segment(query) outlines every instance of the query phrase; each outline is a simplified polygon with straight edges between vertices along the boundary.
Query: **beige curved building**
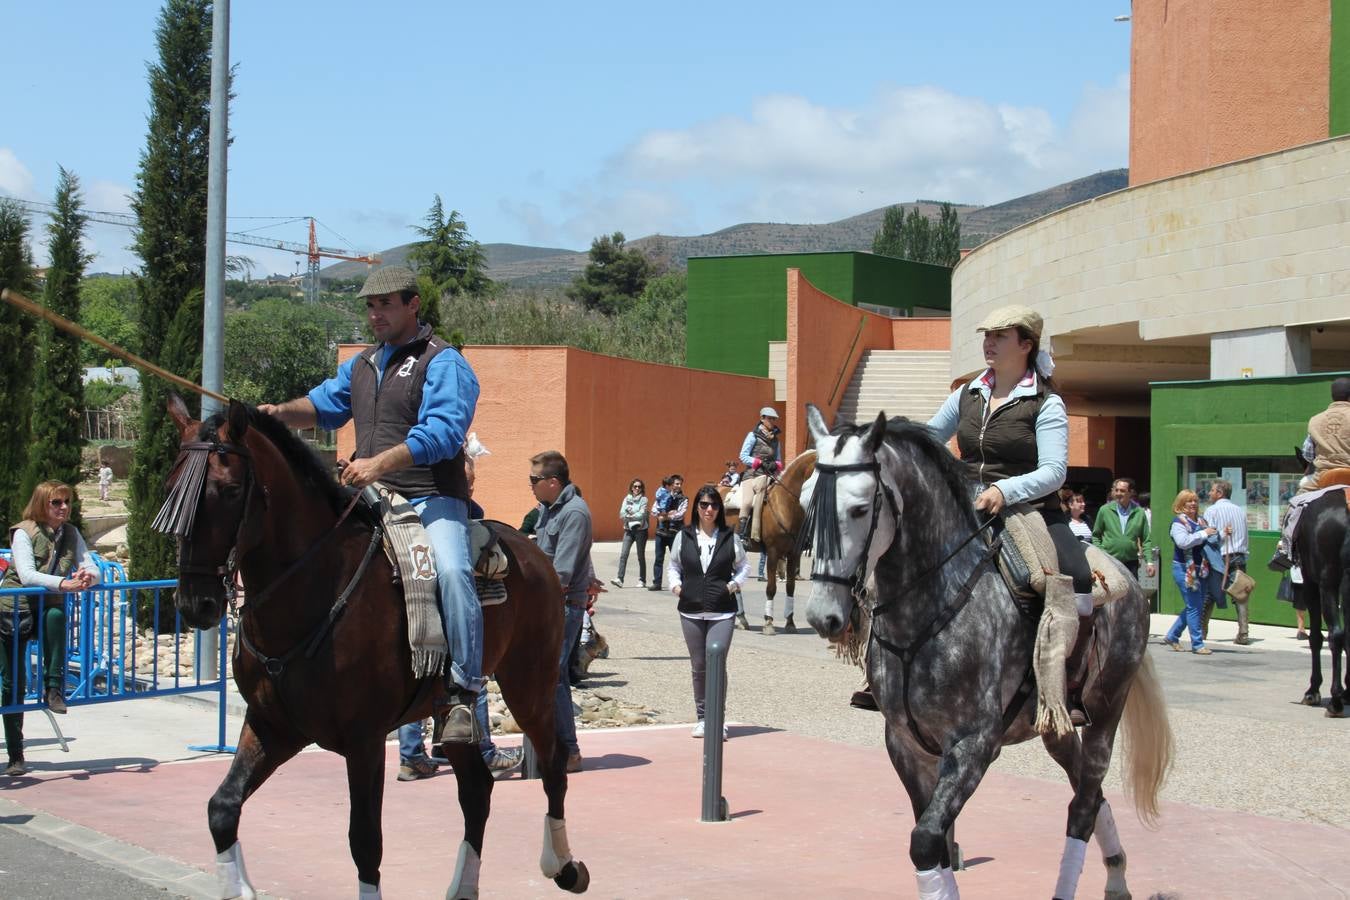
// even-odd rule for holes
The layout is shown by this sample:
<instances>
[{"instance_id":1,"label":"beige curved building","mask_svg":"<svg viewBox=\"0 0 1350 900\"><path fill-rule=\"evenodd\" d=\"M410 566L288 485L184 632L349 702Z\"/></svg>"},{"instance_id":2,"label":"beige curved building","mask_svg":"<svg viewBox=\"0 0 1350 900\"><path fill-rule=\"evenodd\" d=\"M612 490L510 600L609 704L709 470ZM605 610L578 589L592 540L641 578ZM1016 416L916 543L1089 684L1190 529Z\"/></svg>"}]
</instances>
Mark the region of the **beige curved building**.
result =
<instances>
[{"instance_id":1,"label":"beige curved building","mask_svg":"<svg viewBox=\"0 0 1350 900\"><path fill-rule=\"evenodd\" d=\"M1272 376L1350 369L1350 73L1350 5L1329 0L1290 0L1276 4L1213 0L1134 0L1132 12L1130 187L1029 223L974 249L954 270L952 288L952 374L954 381L984 368L976 325L990 309L1013 302L1032 306L1043 314L1071 411L1086 418L1070 455L1121 471L1146 472L1150 382Z\"/></svg>"}]
</instances>

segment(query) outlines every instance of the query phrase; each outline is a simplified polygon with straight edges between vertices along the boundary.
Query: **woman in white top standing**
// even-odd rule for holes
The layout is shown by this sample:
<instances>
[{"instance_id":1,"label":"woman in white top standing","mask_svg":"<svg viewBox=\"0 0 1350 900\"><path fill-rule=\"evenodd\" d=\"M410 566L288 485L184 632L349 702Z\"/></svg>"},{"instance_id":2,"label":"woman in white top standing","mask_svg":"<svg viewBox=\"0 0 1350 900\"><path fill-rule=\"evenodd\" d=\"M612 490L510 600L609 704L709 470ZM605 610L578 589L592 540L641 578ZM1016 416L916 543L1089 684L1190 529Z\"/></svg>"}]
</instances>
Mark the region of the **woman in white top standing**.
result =
<instances>
[{"instance_id":1,"label":"woman in white top standing","mask_svg":"<svg viewBox=\"0 0 1350 900\"><path fill-rule=\"evenodd\" d=\"M1063 488L1060 493L1063 507L1069 514L1069 527L1072 532L1082 543L1088 544L1092 542L1093 534L1093 525L1085 520L1085 498L1083 494L1068 488Z\"/></svg>"},{"instance_id":2,"label":"woman in white top standing","mask_svg":"<svg viewBox=\"0 0 1350 900\"><path fill-rule=\"evenodd\" d=\"M694 522L677 533L667 565L668 585L677 598L682 628L690 656L697 722L691 735L696 738L704 737L706 671L706 646L715 641L729 648L733 633L733 619L737 608L735 595L739 593L749 573L749 565L739 536L727 526L722 499L713 485L705 485L696 493ZM728 738L724 725L722 739Z\"/></svg>"}]
</instances>

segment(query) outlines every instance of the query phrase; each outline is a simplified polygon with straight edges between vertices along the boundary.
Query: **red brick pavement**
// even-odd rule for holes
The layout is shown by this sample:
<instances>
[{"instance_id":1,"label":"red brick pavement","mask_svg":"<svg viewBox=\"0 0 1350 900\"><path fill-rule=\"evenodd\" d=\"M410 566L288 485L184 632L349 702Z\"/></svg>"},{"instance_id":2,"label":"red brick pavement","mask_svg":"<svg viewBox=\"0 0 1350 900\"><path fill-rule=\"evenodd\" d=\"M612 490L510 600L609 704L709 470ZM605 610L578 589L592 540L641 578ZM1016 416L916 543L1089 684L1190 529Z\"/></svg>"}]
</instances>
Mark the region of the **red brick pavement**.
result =
<instances>
[{"instance_id":1,"label":"red brick pavement","mask_svg":"<svg viewBox=\"0 0 1350 900\"><path fill-rule=\"evenodd\" d=\"M567 818L573 851L591 869L591 896L602 898L741 897L755 893L781 898L831 895L913 897L914 881L906 850L912 820L907 801L883 751L734 726L725 754L725 789L734 821L717 824L699 823L701 747L684 728L582 732L587 771L572 776ZM1350 886L1345 832L1329 827L1169 803L1159 831L1145 831L1121 796L1110 797L1129 860L1129 882L1135 897L1311 898L1345 895ZM213 855L206 824L206 801L225 773L228 759L92 774L53 773L5 791L6 798L210 872ZM347 806L344 770L339 757L319 752L303 754L284 767L245 807L241 836L249 871L257 887L282 898L328 898L353 895L356 875L346 848ZM1047 897L1056 878L1068 786L994 774L983 784L959 820L958 835L970 868L957 876L965 897ZM390 745L385 806L384 893L391 898L442 897L451 874L461 828L452 773L410 784L396 783L396 748ZM516 777L495 786L481 882L484 897L564 897L537 870L545 805L541 786ZM1102 896L1105 875L1094 844L1080 887L1080 897Z\"/></svg>"}]
</instances>

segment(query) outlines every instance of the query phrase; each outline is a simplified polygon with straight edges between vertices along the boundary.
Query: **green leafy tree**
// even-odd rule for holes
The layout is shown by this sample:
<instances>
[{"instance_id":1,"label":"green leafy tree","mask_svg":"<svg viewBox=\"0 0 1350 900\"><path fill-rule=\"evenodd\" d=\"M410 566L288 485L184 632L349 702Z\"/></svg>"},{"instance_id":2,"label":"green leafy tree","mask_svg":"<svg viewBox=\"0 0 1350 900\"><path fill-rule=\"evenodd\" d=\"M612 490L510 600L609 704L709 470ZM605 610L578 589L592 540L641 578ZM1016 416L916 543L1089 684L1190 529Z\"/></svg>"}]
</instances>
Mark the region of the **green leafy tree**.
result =
<instances>
[{"instance_id":1,"label":"green leafy tree","mask_svg":"<svg viewBox=\"0 0 1350 900\"><path fill-rule=\"evenodd\" d=\"M89 330L112 343L133 353L140 353L139 332L137 328L137 291L135 278L128 276L100 276L85 279L81 285L81 324ZM91 342L84 342L82 346L83 363L87 366L108 366L121 365L102 348Z\"/></svg>"},{"instance_id":2,"label":"green leafy tree","mask_svg":"<svg viewBox=\"0 0 1350 900\"><path fill-rule=\"evenodd\" d=\"M39 327L39 345L34 390L31 444L20 491L21 496L28 497L39 482L55 479L72 485L80 483L83 401L81 340L58 330L44 320ZM88 219L80 210L81 200L78 177L61 167L51 220L47 226L50 260L43 297L44 306L71 321L80 321L80 282L90 257L83 250L83 234ZM79 502L77 497L70 519L79 526Z\"/></svg>"},{"instance_id":3,"label":"green leafy tree","mask_svg":"<svg viewBox=\"0 0 1350 900\"><path fill-rule=\"evenodd\" d=\"M429 278L437 289L435 297L441 293L458 294L481 294L491 289L492 283L486 274L486 257L481 245L470 237L466 224L455 209L445 214L441 197L435 194L433 203L424 220L426 225L412 227L424 240L413 242L408 258L420 275ZM425 304L429 298L424 294L422 299Z\"/></svg>"},{"instance_id":4,"label":"green leafy tree","mask_svg":"<svg viewBox=\"0 0 1350 900\"><path fill-rule=\"evenodd\" d=\"M224 348L226 363L224 387L229 396L251 403L280 402L303 394L334 373L336 340L344 336L336 323L336 316L319 305L307 305L270 298L254 304L249 310L230 313L226 318Z\"/></svg>"},{"instance_id":5,"label":"green leafy tree","mask_svg":"<svg viewBox=\"0 0 1350 900\"><path fill-rule=\"evenodd\" d=\"M873 237L872 250L873 254L895 257L903 257L902 239L905 213L904 207L900 205L889 206L885 211L882 226Z\"/></svg>"},{"instance_id":6,"label":"green leafy tree","mask_svg":"<svg viewBox=\"0 0 1350 900\"><path fill-rule=\"evenodd\" d=\"M933 232L930 261L937 264L951 267L956 265L960 260L961 229L959 219L953 205L943 202L940 208L938 220Z\"/></svg>"},{"instance_id":7,"label":"green leafy tree","mask_svg":"<svg viewBox=\"0 0 1350 900\"><path fill-rule=\"evenodd\" d=\"M631 307L641 295L652 273L651 263L639 249L625 247L625 235L617 231L612 235L602 236L593 240L589 253L589 261L584 271L566 290L567 296L587 309L613 315Z\"/></svg>"},{"instance_id":8,"label":"green leafy tree","mask_svg":"<svg viewBox=\"0 0 1350 900\"><path fill-rule=\"evenodd\" d=\"M30 422L35 351L35 321L12 305L0 303L0 363L0 456L0 500L0 519L7 525L16 521L29 496L21 495L20 474L29 455ZM9 288L30 297L34 292L33 263L26 215L17 204L0 198L0 288Z\"/></svg>"},{"instance_id":9,"label":"green leafy tree","mask_svg":"<svg viewBox=\"0 0 1350 900\"><path fill-rule=\"evenodd\" d=\"M903 257L917 262L927 262L931 260L932 244L932 231L930 219L916 208L911 208L906 216L901 241Z\"/></svg>"},{"instance_id":10,"label":"green leafy tree","mask_svg":"<svg viewBox=\"0 0 1350 900\"><path fill-rule=\"evenodd\" d=\"M138 286L142 356L188 379L199 380L201 363L201 310L204 281L209 126L211 5L207 0L167 0L156 26L157 60L149 65L150 107L147 142L141 158L132 205L139 223L134 246L144 266ZM179 437L164 407L170 388L156 378L142 380L141 424L130 485L131 516L127 533L135 579L166 578L176 571L173 541L149 527L164 499L163 482L177 454ZM197 398L187 397L191 409Z\"/></svg>"}]
</instances>

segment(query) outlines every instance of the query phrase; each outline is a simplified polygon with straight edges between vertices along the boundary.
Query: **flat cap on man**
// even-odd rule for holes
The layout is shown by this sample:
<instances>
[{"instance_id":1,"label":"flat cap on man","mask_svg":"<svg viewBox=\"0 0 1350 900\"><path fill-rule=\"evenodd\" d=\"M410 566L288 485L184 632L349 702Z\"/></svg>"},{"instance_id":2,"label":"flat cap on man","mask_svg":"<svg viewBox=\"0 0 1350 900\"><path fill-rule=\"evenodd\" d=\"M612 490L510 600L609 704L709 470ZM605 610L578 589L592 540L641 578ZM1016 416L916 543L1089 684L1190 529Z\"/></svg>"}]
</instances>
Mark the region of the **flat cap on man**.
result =
<instances>
[{"instance_id":1,"label":"flat cap on man","mask_svg":"<svg viewBox=\"0 0 1350 900\"><path fill-rule=\"evenodd\" d=\"M773 407L766 406L760 410L759 417L764 417L779 418L779 415Z\"/></svg>"},{"instance_id":2,"label":"flat cap on man","mask_svg":"<svg viewBox=\"0 0 1350 900\"><path fill-rule=\"evenodd\" d=\"M361 297L376 296L407 291L417 292L418 288L416 275L412 270L403 266L391 265L372 270L358 296Z\"/></svg>"},{"instance_id":3,"label":"flat cap on man","mask_svg":"<svg viewBox=\"0 0 1350 900\"><path fill-rule=\"evenodd\" d=\"M1043 326L1043 318L1032 309L1021 305L1011 305L996 309L989 314L977 328L978 332L996 331L1012 327L1022 327L1039 341Z\"/></svg>"}]
</instances>

